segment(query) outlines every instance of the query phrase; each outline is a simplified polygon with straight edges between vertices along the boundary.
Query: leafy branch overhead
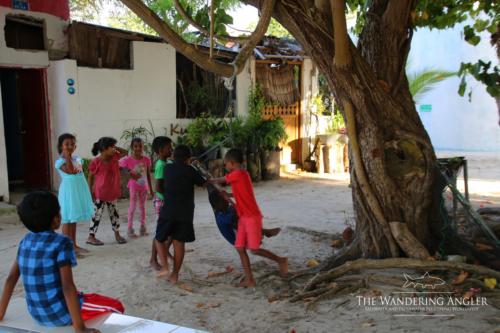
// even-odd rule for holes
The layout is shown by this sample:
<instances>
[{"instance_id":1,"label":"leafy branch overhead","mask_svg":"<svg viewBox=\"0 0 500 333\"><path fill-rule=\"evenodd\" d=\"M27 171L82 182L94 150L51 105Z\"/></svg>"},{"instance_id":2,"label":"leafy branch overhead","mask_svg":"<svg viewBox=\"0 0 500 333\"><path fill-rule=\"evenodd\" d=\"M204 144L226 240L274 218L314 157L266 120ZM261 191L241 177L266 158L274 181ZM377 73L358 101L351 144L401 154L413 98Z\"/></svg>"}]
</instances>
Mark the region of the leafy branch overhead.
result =
<instances>
[{"instance_id":1,"label":"leafy branch overhead","mask_svg":"<svg viewBox=\"0 0 500 333\"><path fill-rule=\"evenodd\" d=\"M479 62L475 64L467 63L462 63L458 75L462 78L461 83L459 87L459 95L464 96L466 90L467 84L466 77L471 74L477 81L481 82L486 85L486 90L491 96L496 98L500 98L500 80L499 69L495 65L490 73L491 62L485 63L479 59ZM471 101L472 95L472 88L468 94L469 98L469 101Z\"/></svg>"}]
</instances>

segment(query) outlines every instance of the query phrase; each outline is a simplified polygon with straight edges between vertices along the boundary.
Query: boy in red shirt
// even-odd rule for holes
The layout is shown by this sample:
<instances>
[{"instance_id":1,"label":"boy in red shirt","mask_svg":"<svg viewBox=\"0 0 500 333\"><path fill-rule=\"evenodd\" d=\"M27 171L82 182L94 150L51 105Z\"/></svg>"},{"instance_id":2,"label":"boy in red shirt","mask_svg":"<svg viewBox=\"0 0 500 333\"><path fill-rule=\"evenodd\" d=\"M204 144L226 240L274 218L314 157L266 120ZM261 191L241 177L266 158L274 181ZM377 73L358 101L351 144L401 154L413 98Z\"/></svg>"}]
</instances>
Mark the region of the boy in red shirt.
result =
<instances>
[{"instance_id":1,"label":"boy in red shirt","mask_svg":"<svg viewBox=\"0 0 500 333\"><path fill-rule=\"evenodd\" d=\"M262 215L256 202L250 177L247 171L242 169L243 157L241 150L233 148L228 151L225 156L225 163L229 174L225 177L207 180L210 183L217 184L230 183L232 186L233 193L222 192L228 197L234 197L236 201L236 208L239 218L238 231L236 237L235 246L240 256L245 273L246 280L239 284L235 284L236 287L252 287L257 286L252 274L250 263L246 248L250 250L252 254L261 256L276 261L279 265L281 275L284 277L288 274L288 258L284 257L280 257L265 249L260 249L262 224Z\"/></svg>"}]
</instances>

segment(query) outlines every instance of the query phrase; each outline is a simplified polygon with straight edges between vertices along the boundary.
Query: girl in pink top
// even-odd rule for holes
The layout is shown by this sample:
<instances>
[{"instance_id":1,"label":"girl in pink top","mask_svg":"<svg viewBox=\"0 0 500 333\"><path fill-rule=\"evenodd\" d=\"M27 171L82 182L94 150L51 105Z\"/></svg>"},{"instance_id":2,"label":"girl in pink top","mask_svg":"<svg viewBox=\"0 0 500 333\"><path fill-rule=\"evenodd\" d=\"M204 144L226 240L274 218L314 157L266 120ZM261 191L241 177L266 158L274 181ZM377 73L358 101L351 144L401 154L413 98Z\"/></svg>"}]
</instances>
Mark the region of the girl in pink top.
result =
<instances>
[{"instance_id":1,"label":"girl in pink top","mask_svg":"<svg viewBox=\"0 0 500 333\"><path fill-rule=\"evenodd\" d=\"M143 156L144 146L144 141L139 137L132 139L131 146L132 151L134 152L132 156L127 157L121 161L120 166L122 170L130 173L130 176L134 175L138 177L138 179L129 177L131 178L127 186L130 191L130 206L128 212L128 230L127 235L131 238L137 238L138 236L134 233L133 224L133 220L138 200L139 204L139 211L141 228L140 229L140 235L149 236L149 233L146 232L147 229L145 225L146 219L146 207L145 209L148 189L150 192L152 197L154 197L154 191L151 182L150 170L151 162L150 158L144 155Z\"/></svg>"},{"instance_id":2,"label":"girl in pink top","mask_svg":"<svg viewBox=\"0 0 500 333\"><path fill-rule=\"evenodd\" d=\"M95 142L92 153L95 157L100 151L100 155L90 163L89 170L88 184L94 205L94 214L90 223L89 233L89 237L86 243L93 245L104 245L101 241L95 238L96 233L100 222L104 206L106 205L113 229L115 233L115 238L119 244L123 244L127 242L119 233L119 215L117 207L117 200L121 195L121 183L119 165L119 159L128 155L128 151L122 148L116 147L117 140L110 137L104 137ZM93 186L95 178L95 187Z\"/></svg>"}]
</instances>

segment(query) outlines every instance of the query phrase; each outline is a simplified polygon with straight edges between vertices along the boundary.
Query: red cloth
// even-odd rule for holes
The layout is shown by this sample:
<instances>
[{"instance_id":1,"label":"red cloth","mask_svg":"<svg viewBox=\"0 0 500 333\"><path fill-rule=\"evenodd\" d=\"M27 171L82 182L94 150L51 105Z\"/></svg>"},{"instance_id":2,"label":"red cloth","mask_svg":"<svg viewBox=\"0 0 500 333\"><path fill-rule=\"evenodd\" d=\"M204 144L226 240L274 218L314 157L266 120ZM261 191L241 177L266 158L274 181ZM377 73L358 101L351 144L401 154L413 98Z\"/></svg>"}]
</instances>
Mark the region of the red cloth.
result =
<instances>
[{"instance_id":1,"label":"red cloth","mask_svg":"<svg viewBox=\"0 0 500 333\"><path fill-rule=\"evenodd\" d=\"M101 201L113 201L121 197L121 183L119 165L120 153L116 152L112 157L111 155L109 164L104 164L99 157L95 158L90 164L89 168L89 172L95 175L95 184L94 189L95 197Z\"/></svg>"},{"instance_id":2,"label":"red cloth","mask_svg":"<svg viewBox=\"0 0 500 333\"><path fill-rule=\"evenodd\" d=\"M262 236L261 231L263 227L262 220L262 216L256 216L252 217L240 217L238 223L238 228L236 236L235 248L244 247L250 250L255 250L259 249L262 240Z\"/></svg>"},{"instance_id":3,"label":"red cloth","mask_svg":"<svg viewBox=\"0 0 500 333\"><path fill-rule=\"evenodd\" d=\"M239 217L247 217L262 216L261 212L257 204L254 194L251 179L247 171L242 169L237 169L231 173L226 176L226 182L231 184L234 197L236 201L236 207L237 213Z\"/></svg>"},{"instance_id":4,"label":"red cloth","mask_svg":"<svg viewBox=\"0 0 500 333\"><path fill-rule=\"evenodd\" d=\"M89 320L107 313L112 312L120 314L124 314L124 308L121 302L115 299L105 296L100 295L93 293L95 294L84 294L83 301L83 305L81 309L81 313L83 321Z\"/></svg>"}]
</instances>

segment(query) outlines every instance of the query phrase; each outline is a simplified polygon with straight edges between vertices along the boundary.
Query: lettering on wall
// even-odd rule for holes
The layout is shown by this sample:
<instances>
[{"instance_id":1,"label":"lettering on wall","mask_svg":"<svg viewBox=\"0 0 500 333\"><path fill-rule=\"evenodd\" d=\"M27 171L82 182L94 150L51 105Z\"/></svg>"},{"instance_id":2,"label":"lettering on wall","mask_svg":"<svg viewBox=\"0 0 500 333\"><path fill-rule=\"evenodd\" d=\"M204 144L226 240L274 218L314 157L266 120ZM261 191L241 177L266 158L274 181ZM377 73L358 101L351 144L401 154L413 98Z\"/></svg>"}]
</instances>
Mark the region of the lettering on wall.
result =
<instances>
[{"instance_id":1,"label":"lettering on wall","mask_svg":"<svg viewBox=\"0 0 500 333\"><path fill-rule=\"evenodd\" d=\"M179 124L176 124L174 128L174 124L171 124L171 128L170 135L173 136L175 134L182 135L187 134L187 130L181 127L178 131L177 129L179 126Z\"/></svg>"}]
</instances>

